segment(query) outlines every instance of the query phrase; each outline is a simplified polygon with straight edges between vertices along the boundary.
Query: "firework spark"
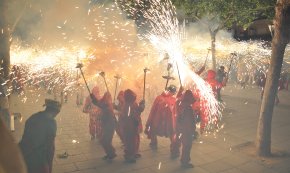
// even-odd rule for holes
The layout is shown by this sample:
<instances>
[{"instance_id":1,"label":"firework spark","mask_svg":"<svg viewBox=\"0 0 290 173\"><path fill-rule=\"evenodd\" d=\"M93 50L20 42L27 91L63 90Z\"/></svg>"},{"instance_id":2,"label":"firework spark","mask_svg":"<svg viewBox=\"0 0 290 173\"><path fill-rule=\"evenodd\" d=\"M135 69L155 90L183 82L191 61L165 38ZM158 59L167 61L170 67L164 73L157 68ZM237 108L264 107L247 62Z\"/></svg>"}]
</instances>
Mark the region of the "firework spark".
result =
<instances>
[{"instance_id":1,"label":"firework spark","mask_svg":"<svg viewBox=\"0 0 290 173\"><path fill-rule=\"evenodd\" d=\"M179 27L174 6L172 5L171 1L167 0L163 1L155 0L149 0L150 8L143 11L144 16L148 21L151 27L151 30L144 34L143 37L147 38L156 49L160 52L167 53L169 56L169 62L175 66L175 68L179 68L180 78L181 82L185 87L189 88L196 94L200 97L200 102L205 114L206 114L208 121L208 128L217 122L217 119L221 119L221 108L222 108L216 99L210 86L205 81L192 71L188 64L183 57L183 53L181 40L179 31ZM177 71L174 72L177 73Z\"/></svg>"}]
</instances>

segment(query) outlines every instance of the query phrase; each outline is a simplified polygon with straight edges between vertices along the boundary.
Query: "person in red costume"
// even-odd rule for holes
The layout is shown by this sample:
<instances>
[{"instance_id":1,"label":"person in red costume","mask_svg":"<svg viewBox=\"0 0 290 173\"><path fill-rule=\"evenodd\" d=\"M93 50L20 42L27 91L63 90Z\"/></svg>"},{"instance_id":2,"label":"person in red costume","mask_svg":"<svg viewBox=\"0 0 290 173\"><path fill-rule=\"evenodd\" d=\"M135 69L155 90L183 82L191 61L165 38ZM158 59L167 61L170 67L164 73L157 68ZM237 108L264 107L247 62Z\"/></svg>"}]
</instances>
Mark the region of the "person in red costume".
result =
<instances>
[{"instance_id":1,"label":"person in red costume","mask_svg":"<svg viewBox=\"0 0 290 173\"><path fill-rule=\"evenodd\" d=\"M204 134L203 133L208 122L208 119L206 113L205 115L205 110L203 106L201 105L203 105L205 101L202 102L200 99L200 94L197 92L193 91L194 98L195 100L193 104L192 103L192 107L198 117L198 119L200 123L200 134ZM196 135L195 137L197 137Z\"/></svg>"},{"instance_id":2,"label":"person in red costume","mask_svg":"<svg viewBox=\"0 0 290 173\"><path fill-rule=\"evenodd\" d=\"M120 117L122 117L122 120L124 124L123 129L124 135L123 133L124 147L125 145L124 154L125 152L124 157L126 162L130 163L134 163L136 162L136 158L140 157L140 153L139 155L138 153L140 141L140 137L139 133L141 125L142 125L141 120L141 114L144 110L145 106L145 101L141 100L139 104L136 101L136 95L132 90L128 89L124 91L124 106L123 106L121 111L120 112Z\"/></svg>"},{"instance_id":3,"label":"person in red costume","mask_svg":"<svg viewBox=\"0 0 290 173\"><path fill-rule=\"evenodd\" d=\"M115 149L114 148L112 144L112 141L115 130L116 123L116 119L113 110L113 106L111 94L107 91L101 99L97 99L94 94L90 94L91 99L93 104L99 107L102 111L101 117L101 121L102 135L100 139L100 142L106 154L103 158L103 160L107 160L110 161L116 157Z\"/></svg>"},{"instance_id":4,"label":"person in red costume","mask_svg":"<svg viewBox=\"0 0 290 173\"><path fill-rule=\"evenodd\" d=\"M206 111L204 107L202 105L206 104L204 103L202 103L200 99L200 96L198 92L194 92L194 95L195 101L193 105L193 109L195 110L196 114L198 114L200 119L200 133L203 134L205 128L208 122L208 118L205 112ZM216 79L216 72L212 70L208 70L207 73L207 77L205 80L211 87L211 88L216 99L218 99L218 89L221 89L225 84L226 80L223 80L223 82L218 82ZM203 102L206 102L206 100L203 100Z\"/></svg>"},{"instance_id":5,"label":"person in red costume","mask_svg":"<svg viewBox=\"0 0 290 173\"><path fill-rule=\"evenodd\" d=\"M100 108L92 103L92 100L90 96L88 96L85 101L83 108L83 112L89 114L89 119L90 117L89 124L89 131L91 136L91 140L95 139L96 137L99 141L100 140L102 135L101 122L101 115L102 113ZM96 85L92 90L93 95L98 99L100 99L99 89Z\"/></svg>"},{"instance_id":6,"label":"person in red costume","mask_svg":"<svg viewBox=\"0 0 290 173\"><path fill-rule=\"evenodd\" d=\"M172 85L170 85L161 95L157 96L151 108L151 110L148 118L146 123L145 134L147 134L147 136L151 141L149 146L153 149L157 149L157 136L163 137L170 138L171 144L170 148L172 152L172 145L174 138L175 133L175 129L176 103L176 97L174 96L176 93L176 86ZM183 92L181 91L181 89L179 93Z\"/></svg>"},{"instance_id":7,"label":"person in red costume","mask_svg":"<svg viewBox=\"0 0 290 173\"><path fill-rule=\"evenodd\" d=\"M207 73L207 77L205 81L210 85L215 96L217 99L217 90L222 88L224 84L220 82L219 83L216 79L216 72L213 70L208 70Z\"/></svg>"},{"instance_id":8,"label":"person in red costume","mask_svg":"<svg viewBox=\"0 0 290 173\"><path fill-rule=\"evenodd\" d=\"M191 90L186 90L184 94L182 95L181 99L176 102L177 111L176 122L176 130L175 149L174 147L175 153L179 153L180 146L182 146L181 155L181 166L185 168L193 168L194 166L190 163L191 157L190 159L190 154L195 133L197 120L197 116L193 108L193 105L195 100L193 94Z\"/></svg>"}]
</instances>

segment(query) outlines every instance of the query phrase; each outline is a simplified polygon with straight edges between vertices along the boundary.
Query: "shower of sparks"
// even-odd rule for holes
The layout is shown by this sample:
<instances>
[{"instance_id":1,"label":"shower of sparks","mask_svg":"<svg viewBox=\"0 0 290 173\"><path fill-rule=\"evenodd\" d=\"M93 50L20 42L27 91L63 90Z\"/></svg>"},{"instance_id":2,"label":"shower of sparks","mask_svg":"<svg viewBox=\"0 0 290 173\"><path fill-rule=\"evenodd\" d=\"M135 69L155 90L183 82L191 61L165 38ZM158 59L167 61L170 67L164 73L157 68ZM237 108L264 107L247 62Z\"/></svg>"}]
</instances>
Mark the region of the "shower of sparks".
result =
<instances>
[{"instance_id":1,"label":"shower of sparks","mask_svg":"<svg viewBox=\"0 0 290 173\"><path fill-rule=\"evenodd\" d=\"M96 76L92 73L92 69L99 70L105 70L109 72L108 80L109 89L114 80L109 78L114 73L119 72L126 84L134 85L136 79L134 74L128 72L138 68L142 69L144 64L144 60L140 58L147 50L142 45L142 50L138 50L136 42L138 40L135 31L134 22L124 19L117 8L114 4L105 8L103 4L97 8L99 4L93 5L91 3L91 7L87 13L89 13L88 22L83 23L77 28L81 28L85 32L80 34L77 38L70 33L67 28L72 26L73 19L69 18L62 19L61 22L54 26L57 33L66 41L60 45L64 47L58 47L59 44L54 45L45 43L48 42L54 44L53 39L57 36L52 36L52 39L39 36L31 45L25 47L21 41L13 41L11 47L11 62L12 66L17 66L16 70L11 70L12 76L17 76L11 78L13 81L20 82L22 87L33 86L36 92L42 88L52 92L55 90L73 93L75 86L78 82L83 83L80 72L75 67L77 63L84 63L83 69L85 77L92 86L95 82ZM74 5L71 7L80 9L82 12L82 6ZM83 42L77 43L78 39L86 39L84 44ZM148 59L146 64L153 64ZM137 76L143 72L136 71ZM60 43L62 38L57 37ZM121 84L121 80L119 80L119 85ZM25 103L25 99L21 100ZM12 86L9 90L12 91Z\"/></svg>"},{"instance_id":2,"label":"shower of sparks","mask_svg":"<svg viewBox=\"0 0 290 173\"><path fill-rule=\"evenodd\" d=\"M66 48L53 49L46 51L39 49L34 48L30 49L21 49L13 45L11 53L11 64L14 65L11 71L11 76L15 76L12 81L16 80L22 84L20 85L28 85L38 87L36 88L45 87L48 91L52 91L56 89L56 87L61 87L64 92L68 91L73 89L76 83L76 78L77 70L75 67L78 61L84 61L88 55L79 56L73 52L83 52L83 50L78 51L76 50L70 50ZM21 101L26 102L26 98L25 98ZM40 94L37 95L40 97Z\"/></svg>"},{"instance_id":3,"label":"shower of sparks","mask_svg":"<svg viewBox=\"0 0 290 173\"><path fill-rule=\"evenodd\" d=\"M109 76L118 73L122 76L122 87L130 87L134 86L136 90L141 90L137 79L142 79L143 72L141 69L147 66L151 69L157 68L162 74L161 63L166 52L169 56L168 62L173 64L173 73L178 82L177 65L179 66L181 80L184 87L189 88L201 99L201 106L208 118L210 129L220 119L223 106L217 103L208 84L191 70L190 64L198 67L203 64L207 50L210 45L210 40L198 32L189 34L186 33L187 28L180 29L176 15L175 8L169 0L162 1L158 0L149 0L149 6L140 3L140 9L125 3L117 3L124 0L118 0L111 6L90 3L90 8L85 10L83 15L87 21L83 23L73 23L74 19L67 15L52 26L57 35L49 34L49 39L43 35L36 35L33 44L25 46L22 42L16 42L14 38L11 47L11 76L12 83L16 80L26 87L35 86L34 92L38 94L41 88L45 88L50 92L63 90L73 93L75 84L83 80L78 80L81 76L75 67L76 63L83 63L85 75L88 81L96 81L95 70L105 70L108 75L108 87L115 86L114 78ZM234 58L232 68L229 73L238 72L238 80L242 80L244 76L251 74L257 69L265 74L271 51L264 43L259 41L241 42L234 41L228 37L217 38L216 47L218 65L224 65L228 68L230 53L236 51L238 56ZM152 80L146 84L146 89L150 89L149 93L152 101L159 91L160 81L154 74ZM144 16L147 20L141 20L141 25L137 29L141 34L136 33L134 21L125 16L125 11L135 19ZM80 4L72 2L70 11L82 12L84 7ZM286 65L290 63L289 45L285 52ZM81 30L77 37L73 37L70 33L72 28ZM27 102L28 98L23 91L22 103ZM95 66L100 65L105 69L99 69ZM150 31L146 33L145 29L150 27ZM50 14L59 14L55 13L43 13L43 15ZM13 70L13 65L19 66ZM126 10L121 13L120 8ZM11 86L8 91L14 90ZM153 45L157 51L152 50ZM104 86L102 81L99 86ZM141 41L136 38L140 36ZM79 40L83 40L78 44Z\"/></svg>"},{"instance_id":4,"label":"shower of sparks","mask_svg":"<svg viewBox=\"0 0 290 173\"><path fill-rule=\"evenodd\" d=\"M156 0L149 0L150 7L143 11L142 11L144 16L148 21L150 25L151 30L144 34L142 36L148 39L153 46L160 52L163 52L164 54L168 54L169 58L168 60L176 69L179 68L180 77L181 82L185 87L189 88L196 94L200 97L201 106L208 120L207 129L211 129L221 117L221 108L222 108L216 99L210 86L205 81L192 71L185 59L183 55L182 45L180 35L178 22L176 14L175 8L169 0L162 1ZM140 4L141 6L145 4ZM177 70L174 72L177 73Z\"/></svg>"}]
</instances>

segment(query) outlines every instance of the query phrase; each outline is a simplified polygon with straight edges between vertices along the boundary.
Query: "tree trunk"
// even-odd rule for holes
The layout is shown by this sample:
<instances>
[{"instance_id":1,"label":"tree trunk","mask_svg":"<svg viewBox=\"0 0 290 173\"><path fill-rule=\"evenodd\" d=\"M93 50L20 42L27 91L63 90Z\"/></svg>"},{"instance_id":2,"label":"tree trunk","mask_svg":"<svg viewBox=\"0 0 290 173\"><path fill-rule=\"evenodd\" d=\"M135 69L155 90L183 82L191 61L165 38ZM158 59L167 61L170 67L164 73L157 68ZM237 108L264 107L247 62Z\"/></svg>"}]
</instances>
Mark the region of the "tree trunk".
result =
<instances>
[{"instance_id":1,"label":"tree trunk","mask_svg":"<svg viewBox=\"0 0 290 173\"><path fill-rule=\"evenodd\" d=\"M272 51L270 67L268 72L267 77L264 93L261 106L259 119L258 124L256 142L256 151L259 156L271 156L271 128L272 116L274 107L275 97L277 93L279 77L280 77L281 69L286 45L289 43L290 26L290 0L278 0L276 6L276 10L274 24L274 36L272 42Z\"/></svg>"},{"instance_id":2,"label":"tree trunk","mask_svg":"<svg viewBox=\"0 0 290 173\"><path fill-rule=\"evenodd\" d=\"M1 74L6 80L9 78L10 56L10 33L6 16L7 10L7 0L0 0L0 60Z\"/></svg>"},{"instance_id":3,"label":"tree trunk","mask_svg":"<svg viewBox=\"0 0 290 173\"><path fill-rule=\"evenodd\" d=\"M215 57L216 53L216 46L215 48L216 44L215 46L216 40L216 36L217 32L214 32L210 31L211 39L211 46L212 60L212 70L215 70L216 72L216 55Z\"/></svg>"},{"instance_id":4,"label":"tree trunk","mask_svg":"<svg viewBox=\"0 0 290 173\"><path fill-rule=\"evenodd\" d=\"M1 145L0 152L0 172L3 173L3 172L8 173L27 173L26 168L25 161L24 163L23 157L20 150L13 137L13 136L10 131L6 128L4 123L0 117L0 147Z\"/></svg>"}]
</instances>

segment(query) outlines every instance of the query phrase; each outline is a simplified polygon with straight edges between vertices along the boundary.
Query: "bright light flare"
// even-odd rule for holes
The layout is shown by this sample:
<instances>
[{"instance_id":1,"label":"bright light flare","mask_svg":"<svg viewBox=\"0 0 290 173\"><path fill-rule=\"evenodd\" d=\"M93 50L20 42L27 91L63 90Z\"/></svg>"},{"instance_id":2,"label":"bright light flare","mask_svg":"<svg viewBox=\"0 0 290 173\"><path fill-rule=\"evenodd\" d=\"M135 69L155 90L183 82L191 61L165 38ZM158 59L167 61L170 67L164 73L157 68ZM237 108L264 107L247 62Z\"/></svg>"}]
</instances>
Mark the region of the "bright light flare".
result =
<instances>
[{"instance_id":1,"label":"bright light flare","mask_svg":"<svg viewBox=\"0 0 290 173\"><path fill-rule=\"evenodd\" d=\"M207 119L207 129L211 129L211 128L216 126L218 119L221 119L221 108L222 108L216 99L210 85L205 82L205 81L192 71L188 64L185 60L183 53L180 35L178 21L176 17L175 9L171 2L167 0L163 1L153 0L149 0L150 8L143 12L144 16L148 19L152 29L147 33L142 35L149 40L154 47L162 53L167 53L169 57L168 62L172 63L175 69L179 68L179 75L177 70L175 70L176 77L180 75L180 79L183 86L192 90L194 94L198 96L200 100L200 106L205 115Z\"/></svg>"}]
</instances>

